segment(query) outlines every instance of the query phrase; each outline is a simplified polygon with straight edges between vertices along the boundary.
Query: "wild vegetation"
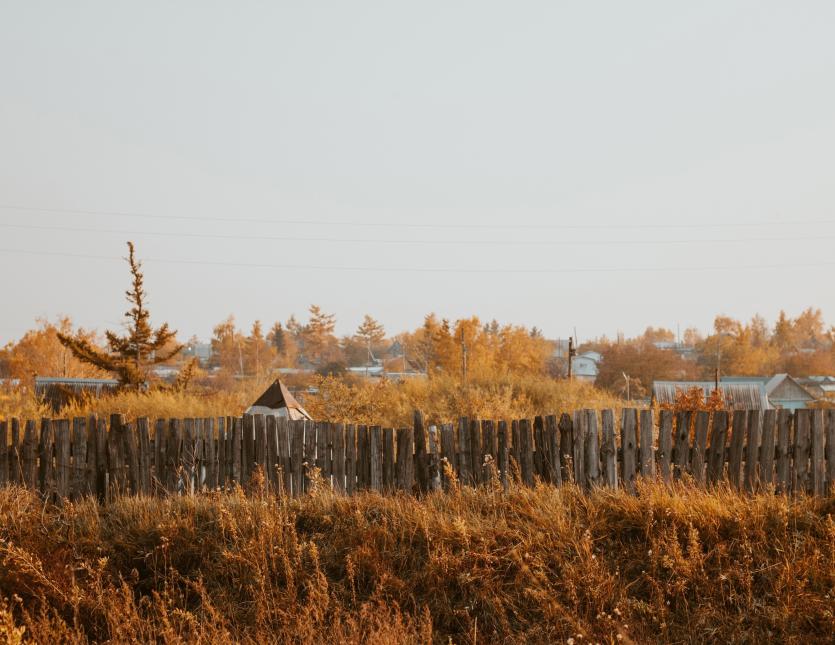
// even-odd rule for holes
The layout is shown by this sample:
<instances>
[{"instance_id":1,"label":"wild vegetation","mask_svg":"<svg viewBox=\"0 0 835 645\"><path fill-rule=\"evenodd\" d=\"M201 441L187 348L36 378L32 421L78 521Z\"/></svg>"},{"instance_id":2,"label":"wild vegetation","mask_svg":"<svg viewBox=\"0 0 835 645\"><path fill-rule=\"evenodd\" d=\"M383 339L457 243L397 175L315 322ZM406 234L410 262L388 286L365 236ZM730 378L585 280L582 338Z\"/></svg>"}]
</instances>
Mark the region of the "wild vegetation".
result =
<instances>
[{"instance_id":1,"label":"wild vegetation","mask_svg":"<svg viewBox=\"0 0 835 645\"><path fill-rule=\"evenodd\" d=\"M835 626L835 528L833 499L787 498L771 495L745 497L724 489L711 492L643 483L635 496L600 489L587 495L571 487L463 488L422 498L368 494L345 498L321 489L299 500L237 494L160 499L124 498L100 506L92 501L45 508L38 497L21 489L0 490L0 639L40 642L94 641L127 642L320 642L324 638L346 643L607 642L829 642Z\"/></svg>"}]
</instances>

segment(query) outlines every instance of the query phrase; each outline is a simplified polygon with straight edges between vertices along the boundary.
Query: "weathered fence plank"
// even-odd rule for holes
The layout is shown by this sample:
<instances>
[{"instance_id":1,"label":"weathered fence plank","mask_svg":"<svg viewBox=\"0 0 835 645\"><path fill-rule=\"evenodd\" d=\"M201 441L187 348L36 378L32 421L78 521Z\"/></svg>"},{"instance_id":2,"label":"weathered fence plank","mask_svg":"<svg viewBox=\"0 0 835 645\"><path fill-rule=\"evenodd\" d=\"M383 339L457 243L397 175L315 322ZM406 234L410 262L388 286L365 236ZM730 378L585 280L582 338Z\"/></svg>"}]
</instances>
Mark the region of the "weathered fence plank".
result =
<instances>
[{"instance_id":1,"label":"weathered fence plank","mask_svg":"<svg viewBox=\"0 0 835 645\"><path fill-rule=\"evenodd\" d=\"M134 495L140 490L140 469L137 436L134 425L125 423L122 416L120 426L124 451L125 464L127 473L128 490Z\"/></svg>"},{"instance_id":2,"label":"weathered fence plank","mask_svg":"<svg viewBox=\"0 0 835 645\"><path fill-rule=\"evenodd\" d=\"M608 487L616 490L618 486L617 465L617 452L615 434L615 423L613 410L609 409L604 409L601 413L602 436L601 453L603 476L603 484Z\"/></svg>"},{"instance_id":3,"label":"weathered fence plank","mask_svg":"<svg viewBox=\"0 0 835 645\"><path fill-rule=\"evenodd\" d=\"M326 484L330 485L330 465L329 442L329 428L330 424L326 422L316 422L317 431L316 444L316 466L319 471L319 475Z\"/></svg>"},{"instance_id":4,"label":"weathered fence plank","mask_svg":"<svg viewBox=\"0 0 835 645\"><path fill-rule=\"evenodd\" d=\"M546 480L558 486L561 485L562 481L559 457L559 436L558 423L556 415L547 415L545 418L545 431L547 450Z\"/></svg>"},{"instance_id":5,"label":"weathered fence plank","mask_svg":"<svg viewBox=\"0 0 835 645\"><path fill-rule=\"evenodd\" d=\"M382 430L380 426L372 426L370 429L370 448L369 452L370 462L370 489L374 491L382 491L383 485L383 443Z\"/></svg>"},{"instance_id":6,"label":"weathered fence plank","mask_svg":"<svg viewBox=\"0 0 835 645\"><path fill-rule=\"evenodd\" d=\"M138 468L139 472L138 481L138 491L145 496L151 494L151 473L153 458L151 450L149 423L148 417L139 417L136 421L138 457Z\"/></svg>"},{"instance_id":7,"label":"weathered fence plank","mask_svg":"<svg viewBox=\"0 0 835 645\"><path fill-rule=\"evenodd\" d=\"M54 424L55 428L55 452L56 474L56 493L59 500L68 498L70 494L71 470L71 436L70 423L68 419L60 419Z\"/></svg>"},{"instance_id":8,"label":"weathered fence plank","mask_svg":"<svg viewBox=\"0 0 835 645\"><path fill-rule=\"evenodd\" d=\"M9 482L13 484L24 485L23 447L21 442L20 427L20 420L17 418L12 418L10 424L10 430L11 440L9 450Z\"/></svg>"},{"instance_id":9,"label":"weathered fence plank","mask_svg":"<svg viewBox=\"0 0 835 645\"><path fill-rule=\"evenodd\" d=\"M706 411L697 411L695 419L695 425L693 447L691 458L690 471L696 484L703 485L706 479L705 468L710 417L710 413Z\"/></svg>"},{"instance_id":10,"label":"weathered fence plank","mask_svg":"<svg viewBox=\"0 0 835 645\"><path fill-rule=\"evenodd\" d=\"M573 448L573 421L571 416L567 413L563 413L558 424L560 436L559 461L562 481L566 483L573 481L573 466L572 462Z\"/></svg>"},{"instance_id":11,"label":"weathered fence plank","mask_svg":"<svg viewBox=\"0 0 835 645\"><path fill-rule=\"evenodd\" d=\"M708 457L707 480L710 485L716 485L723 476L725 463L725 447L727 439L728 421L728 413L725 411L718 411L713 414L713 421L710 436L710 445Z\"/></svg>"},{"instance_id":12,"label":"weathered fence plank","mask_svg":"<svg viewBox=\"0 0 835 645\"><path fill-rule=\"evenodd\" d=\"M357 428L357 454L356 471L357 481L356 486L357 490L367 489L369 485L370 470L368 430L366 425L359 425Z\"/></svg>"},{"instance_id":13,"label":"weathered fence plank","mask_svg":"<svg viewBox=\"0 0 835 645\"><path fill-rule=\"evenodd\" d=\"M497 465L497 459L495 429L493 420L482 420L481 425L483 459L481 480L486 483L492 481Z\"/></svg>"},{"instance_id":14,"label":"weathered fence plank","mask_svg":"<svg viewBox=\"0 0 835 645\"><path fill-rule=\"evenodd\" d=\"M733 416L728 463L728 479L731 485L737 490L741 488L741 471L748 414L746 410L735 410Z\"/></svg>"},{"instance_id":15,"label":"weathered fence plank","mask_svg":"<svg viewBox=\"0 0 835 645\"><path fill-rule=\"evenodd\" d=\"M382 489L385 491L390 491L394 489L395 479L395 459L394 430L391 428L383 428L383 453L382 476Z\"/></svg>"},{"instance_id":16,"label":"weathered fence plank","mask_svg":"<svg viewBox=\"0 0 835 645\"><path fill-rule=\"evenodd\" d=\"M105 420L93 415L87 420L90 427L90 431L95 434L95 438L93 442L96 455L95 457L96 469L97 495L100 500L106 500L108 493L108 466L107 435L107 424Z\"/></svg>"},{"instance_id":17,"label":"weathered fence plank","mask_svg":"<svg viewBox=\"0 0 835 645\"><path fill-rule=\"evenodd\" d=\"M676 422L675 431L675 442L673 458L673 479L678 480L689 470L690 456L690 429L692 416L690 412L684 411L676 414L675 418Z\"/></svg>"},{"instance_id":18,"label":"weathered fence plank","mask_svg":"<svg viewBox=\"0 0 835 645\"><path fill-rule=\"evenodd\" d=\"M458 474L459 482L463 485L469 485L471 482L471 464L469 421L468 417L460 417L458 423L457 429L458 467Z\"/></svg>"},{"instance_id":19,"label":"weathered fence plank","mask_svg":"<svg viewBox=\"0 0 835 645\"><path fill-rule=\"evenodd\" d=\"M810 474L809 469L811 412L810 410L800 409L795 412L795 437L793 455L793 466L792 489L795 494L809 492Z\"/></svg>"},{"instance_id":20,"label":"weathered fence plank","mask_svg":"<svg viewBox=\"0 0 835 645\"><path fill-rule=\"evenodd\" d=\"M356 489L357 463L356 428L354 424L349 424L346 426L345 447L345 490L348 495L353 494Z\"/></svg>"},{"instance_id":21,"label":"weathered fence plank","mask_svg":"<svg viewBox=\"0 0 835 645\"><path fill-rule=\"evenodd\" d=\"M499 420L497 428L497 458L499 473L502 485L506 489L509 484L509 462L508 429L506 420Z\"/></svg>"},{"instance_id":22,"label":"weathered fence plank","mask_svg":"<svg viewBox=\"0 0 835 645\"><path fill-rule=\"evenodd\" d=\"M777 458L776 469L777 491L783 493L787 493L791 490L792 476L791 472L792 444L791 434L792 426L792 416L790 410L782 409L777 411Z\"/></svg>"},{"instance_id":23,"label":"weathered fence plank","mask_svg":"<svg viewBox=\"0 0 835 645\"><path fill-rule=\"evenodd\" d=\"M470 422L468 442L469 452L470 450L471 480L473 485L477 486L482 480L481 474L483 469L483 459L481 443L481 425L479 419L472 419Z\"/></svg>"},{"instance_id":24,"label":"weathered fence plank","mask_svg":"<svg viewBox=\"0 0 835 645\"><path fill-rule=\"evenodd\" d=\"M759 459L762 429L762 415L760 410L750 410L748 416L748 422L746 448L745 454L744 485L746 492L752 493L759 489Z\"/></svg>"},{"instance_id":25,"label":"weathered fence plank","mask_svg":"<svg viewBox=\"0 0 835 645\"><path fill-rule=\"evenodd\" d=\"M444 490L449 490L451 483L451 477L457 473L456 462L456 455L454 431L452 424L445 424L441 426L441 448L442 466L441 471L442 479L442 483Z\"/></svg>"},{"instance_id":26,"label":"weathered fence plank","mask_svg":"<svg viewBox=\"0 0 835 645\"><path fill-rule=\"evenodd\" d=\"M545 453L547 449L544 434L544 421L542 415L535 415L533 422L533 467L534 475L545 481L545 464L547 460Z\"/></svg>"},{"instance_id":27,"label":"weathered fence plank","mask_svg":"<svg viewBox=\"0 0 835 645\"><path fill-rule=\"evenodd\" d=\"M414 481L414 436L413 429L407 428L401 428L397 430L397 440L396 447L397 455L395 485L398 490L411 492Z\"/></svg>"},{"instance_id":28,"label":"weathered fence plank","mask_svg":"<svg viewBox=\"0 0 835 645\"><path fill-rule=\"evenodd\" d=\"M760 454L760 473L759 473L761 484L767 489L772 489L774 485L775 444L776 436L777 410L769 409L763 412Z\"/></svg>"},{"instance_id":29,"label":"weathered fence plank","mask_svg":"<svg viewBox=\"0 0 835 645\"><path fill-rule=\"evenodd\" d=\"M73 500L79 500L91 492L87 485L87 438L86 419L82 417L75 417L72 421L72 466L70 486L70 495Z\"/></svg>"},{"instance_id":30,"label":"weathered fence plank","mask_svg":"<svg viewBox=\"0 0 835 645\"><path fill-rule=\"evenodd\" d=\"M655 458L653 446L654 422L652 410L640 410L639 421L639 455L640 473L643 478L653 478L655 473Z\"/></svg>"},{"instance_id":31,"label":"weathered fence plank","mask_svg":"<svg viewBox=\"0 0 835 645\"><path fill-rule=\"evenodd\" d=\"M587 420L583 410L578 410L574 412L573 433L573 444L572 451L574 475L574 482L581 487L585 487L587 484L585 473L585 451Z\"/></svg>"},{"instance_id":32,"label":"weathered fence plank","mask_svg":"<svg viewBox=\"0 0 835 645\"><path fill-rule=\"evenodd\" d=\"M346 489L345 476L345 462L346 458L345 443L345 425L338 423L332 427L333 431L332 458L332 471L333 485L335 492L344 493Z\"/></svg>"},{"instance_id":33,"label":"weathered fence plank","mask_svg":"<svg viewBox=\"0 0 835 645\"><path fill-rule=\"evenodd\" d=\"M313 472L315 468L316 460L316 449L317 427L316 422L312 421L304 421L304 471L303 492L309 492L313 483Z\"/></svg>"},{"instance_id":34,"label":"weathered fence plank","mask_svg":"<svg viewBox=\"0 0 835 645\"><path fill-rule=\"evenodd\" d=\"M831 409L826 411L827 412L825 420L826 432L826 451L827 473L827 490L829 494L835 493L835 409Z\"/></svg>"},{"instance_id":35,"label":"weathered fence plank","mask_svg":"<svg viewBox=\"0 0 835 645\"><path fill-rule=\"evenodd\" d=\"M622 480L624 489L631 493L635 491L636 465L636 437L637 413L635 409L624 408L622 412L621 435L622 467Z\"/></svg>"},{"instance_id":36,"label":"weathered fence plank","mask_svg":"<svg viewBox=\"0 0 835 645\"><path fill-rule=\"evenodd\" d=\"M529 419L521 419L519 423L520 448L521 468L521 479L524 484L530 486L534 485L533 458L533 440L531 423Z\"/></svg>"},{"instance_id":37,"label":"weathered fence plank","mask_svg":"<svg viewBox=\"0 0 835 645\"><path fill-rule=\"evenodd\" d=\"M54 457L54 445L55 427L56 423L49 419L44 418L42 421L39 446L39 455L38 485L42 494L49 500L53 499L56 489Z\"/></svg>"},{"instance_id":38,"label":"weathered fence plank","mask_svg":"<svg viewBox=\"0 0 835 645\"><path fill-rule=\"evenodd\" d=\"M659 435L657 459L663 481L668 484L672 483L673 420L673 412L670 410L661 410L659 418Z\"/></svg>"},{"instance_id":39,"label":"weathered fence plank","mask_svg":"<svg viewBox=\"0 0 835 645\"><path fill-rule=\"evenodd\" d=\"M586 486L589 488L598 486L600 482L600 462L599 439L596 410L588 409L584 411L585 415L585 438L586 444L584 449L585 455L585 464Z\"/></svg>"},{"instance_id":40,"label":"weathered fence plank","mask_svg":"<svg viewBox=\"0 0 835 645\"><path fill-rule=\"evenodd\" d=\"M39 490L43 491L43 487L39 484L37 454L36 444L39 443L36 428L35 420L27 420L25 425L22 450L23 454L23 472L22 483L28 488L32 490Z\"/></svg>"},{"instance_id":41,"label":"weathered fence plank","mask_svg":"<svg viewBox=\"0 0 835 645\"><path fill-rule=\"evenodd\" d=\"M825 437L824 416L824 409L813 409L811 416L811 489L814 495L823 495L826 489Z\"/></svg>"},{"instance_id":42,"label":"weathered fence plank","mask_svg":"<svg viewBox=\"0 0 835 645\"><path fill-rule=\"evenodd\" d=\"M426 467L427 487L430 492L441 490L440 457L440 452L438 430L434 424L428 427L427 435L428 447Z\"/></svg>"},{"instance_id":43,"label":"weathered fence plank","mask_svg":"<svg viewBox=\"0 0 835 645\"><path fill-rule=\"evenodd\" d=\"M428 464L427 445L427 439L424 424L424 416L421 411L415 410L413 414L413 422L415 454L415 463L414 468L417 487L420 492L426 492L429 488L429 479L427 469Z\"/></svg>"}]
</instances>

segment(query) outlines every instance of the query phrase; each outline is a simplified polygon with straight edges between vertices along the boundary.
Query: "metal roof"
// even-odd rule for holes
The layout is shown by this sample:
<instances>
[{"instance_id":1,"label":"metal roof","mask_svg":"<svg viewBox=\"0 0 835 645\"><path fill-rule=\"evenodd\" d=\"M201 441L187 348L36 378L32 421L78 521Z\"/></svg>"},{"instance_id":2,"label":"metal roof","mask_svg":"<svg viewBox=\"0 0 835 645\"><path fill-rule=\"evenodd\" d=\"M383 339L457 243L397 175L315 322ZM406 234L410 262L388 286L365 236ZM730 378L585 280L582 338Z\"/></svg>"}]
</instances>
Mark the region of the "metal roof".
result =
<instances>
[{"instance_id":1,"label":"metal roof","mask_svg":"<svg viewBox=\"0 0 835 645\"><path fill-rule=\"evenodd\" d=\"M720 381L719 388L729 409L771 409L763 381L755 380L746 382L735 380L731 382ZM660 404L675 404L677 391L686 392L694 388L702 388L706 399L715 388L715 383L711 381L654 381L652 389L652 398Z\"/></svg>"}]
</instances>

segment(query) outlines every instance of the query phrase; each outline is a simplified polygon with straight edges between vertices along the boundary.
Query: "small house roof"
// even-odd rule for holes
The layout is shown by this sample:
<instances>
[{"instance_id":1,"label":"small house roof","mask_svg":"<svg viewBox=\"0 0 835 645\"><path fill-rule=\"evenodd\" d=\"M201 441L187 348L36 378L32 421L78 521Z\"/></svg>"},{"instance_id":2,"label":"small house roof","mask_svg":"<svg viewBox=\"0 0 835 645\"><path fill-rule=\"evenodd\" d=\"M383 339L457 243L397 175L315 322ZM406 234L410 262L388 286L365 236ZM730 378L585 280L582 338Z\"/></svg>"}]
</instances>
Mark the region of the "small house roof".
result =
<instances>
[{"instance_id":1,"label":"small house roof","mask_svg":"<svg viewBox=\"0 0 835 645\"><path fill-rule=\"evenodd\" d=\"M275 410L286 408L290 418L295 420L304 419L312 420L311 416L301 405L290 392L280 379L276 379L258 399L253 403L251 407L264 407Z\"/></svg>"},{"instance_id":2,"label":"small house roof","mask_svg":"<svg viewBox=\"0 0 835 645\"><path fill-rule=\"evenodd\" d=\"M739 381L728 382L720 380L719 387L726 402L731 409L771 409L764 383L758 380L748 381L749 382ZM686 392L694 387L702 389L706 399L715 388L715 381L654 381L652 388L652 396L660 404L675 404L677 391Z\"/></svg>"},{"instance_id":3,"label":"small house roof","mask_svg":"<svg viewBox=\"0 0 835 645\"><path fill-rule=\"evenodd\" d=\"M767 382L765 386L768 396L781 400L796 400L809 401L815 398L813 394L796 379L786 373L782 373L774 376Z\"/></svg>"}]
</instances>

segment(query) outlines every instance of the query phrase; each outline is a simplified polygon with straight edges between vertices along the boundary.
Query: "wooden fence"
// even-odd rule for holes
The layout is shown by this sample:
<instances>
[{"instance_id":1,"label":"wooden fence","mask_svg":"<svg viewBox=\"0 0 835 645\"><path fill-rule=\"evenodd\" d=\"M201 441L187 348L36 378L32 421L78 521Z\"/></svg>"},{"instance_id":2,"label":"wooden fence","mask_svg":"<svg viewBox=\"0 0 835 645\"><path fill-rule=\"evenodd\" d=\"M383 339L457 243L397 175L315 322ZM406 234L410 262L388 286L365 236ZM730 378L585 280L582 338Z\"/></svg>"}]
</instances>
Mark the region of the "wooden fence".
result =
<instances>
[{"instance_id":1,"label":"wooden fence","mask_svg":"<svg viewBox=\"0 0 835 645\"><path fill-rule=\"evenodd\" d=\"M532 486L537 480L558 486L570 481L586 488L597 486L634 490L637 477L658 478L668 482L685 478L703 487L727 481L735 488L749 492L773 490L780 493L829 494L835 489L835 410L699 412L679 412L624 409L617 416L614 410L586 410L508 422L460 418L457 425L425 426L422 414L416 411L412 428L395 429L372 426L290 420L260 415L206 419L139 419L129 424L118 414L108 419L86 418L0 421L0 485L17 484L39 491L46 499L56 501L93 496L103 499L116 494L187 494L210 490L228 490L238 485L289 495L302 495L318 483L348 494L361 490L421 492L449 488L454 477L461 485L478 486L492 481L506 486L513 480Z\"/></svg>"}]
</instances>

